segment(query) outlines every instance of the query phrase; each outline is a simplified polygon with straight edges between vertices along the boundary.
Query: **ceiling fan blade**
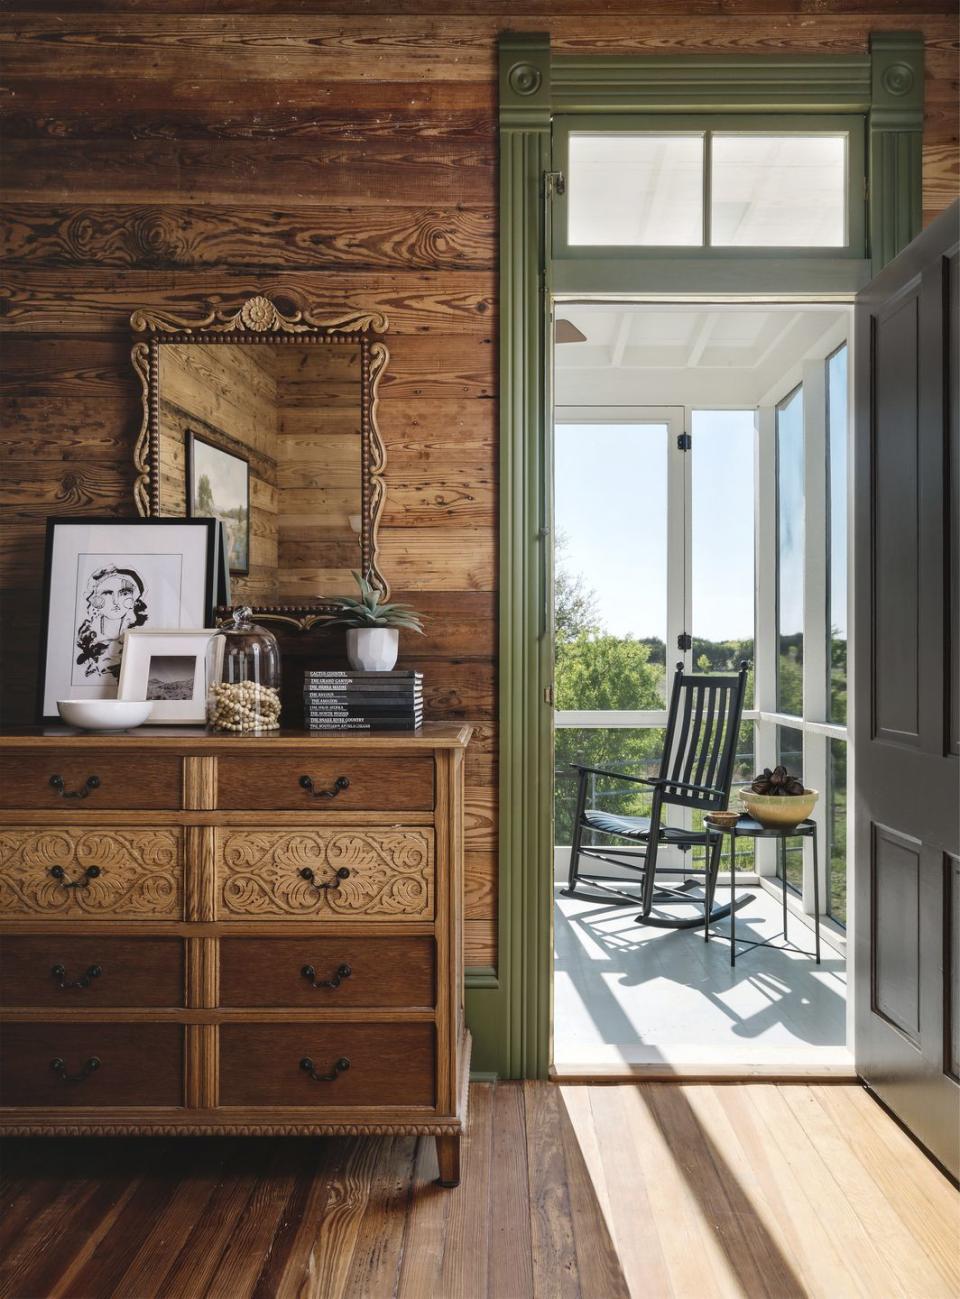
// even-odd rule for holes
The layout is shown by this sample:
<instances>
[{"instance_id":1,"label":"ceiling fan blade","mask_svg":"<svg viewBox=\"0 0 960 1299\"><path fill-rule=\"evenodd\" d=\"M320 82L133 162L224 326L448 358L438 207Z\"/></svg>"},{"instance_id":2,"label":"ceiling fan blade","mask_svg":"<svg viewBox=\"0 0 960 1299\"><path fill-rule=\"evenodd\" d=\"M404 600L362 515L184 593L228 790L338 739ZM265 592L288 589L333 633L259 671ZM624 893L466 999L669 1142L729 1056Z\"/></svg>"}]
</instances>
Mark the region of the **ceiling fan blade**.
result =
<instances>
[{"instance_id":1,"label":"ceiling fan blade","mask_svg":"<svg viewBox=\"0 0 960 1299\"><path fill-rule=\"evenodd\" d=\"M568 319L558 318L555 322L555 340L556 344L567 343L578 343L587 341L587 336Z\"/></svg>"}]
</instances>

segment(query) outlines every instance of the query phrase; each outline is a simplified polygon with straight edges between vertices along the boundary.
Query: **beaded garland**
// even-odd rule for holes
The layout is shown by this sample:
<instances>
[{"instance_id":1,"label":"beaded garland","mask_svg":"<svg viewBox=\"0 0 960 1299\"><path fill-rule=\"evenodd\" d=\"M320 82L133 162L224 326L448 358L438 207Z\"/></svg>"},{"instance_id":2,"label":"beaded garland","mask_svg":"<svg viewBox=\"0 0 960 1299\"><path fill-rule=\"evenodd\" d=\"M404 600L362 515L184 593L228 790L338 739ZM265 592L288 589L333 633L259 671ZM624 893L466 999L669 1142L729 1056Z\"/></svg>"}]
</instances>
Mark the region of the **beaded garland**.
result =
<instances>
[{"instance_id":1,"label":"beaded garland","mask_svg":"<svg viewBox=\"0 0 960 1299\"><path fill-rule=\"evenodd\" d=\"M238 733L278 729L281 706L279 690L249 680L237 683L222 682L212 686L208 703L208 724L213 729Z\"/></svg>"}]
</instances>

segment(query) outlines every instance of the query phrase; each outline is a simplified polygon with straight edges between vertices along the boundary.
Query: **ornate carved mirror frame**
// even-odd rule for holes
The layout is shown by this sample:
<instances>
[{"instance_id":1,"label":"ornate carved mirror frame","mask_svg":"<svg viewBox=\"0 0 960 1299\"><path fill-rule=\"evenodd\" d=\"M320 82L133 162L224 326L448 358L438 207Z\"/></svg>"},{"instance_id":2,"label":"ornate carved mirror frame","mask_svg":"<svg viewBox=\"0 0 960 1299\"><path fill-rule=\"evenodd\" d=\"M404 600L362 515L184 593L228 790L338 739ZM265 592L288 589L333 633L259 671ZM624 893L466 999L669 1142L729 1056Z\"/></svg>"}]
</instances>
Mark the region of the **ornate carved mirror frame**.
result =
<instances>
[{"instance_id":1,"label":"ornate carved mirror frame","mask_svg":"<svg viewBox=\"0 0 960 1299\"><path fill-rule=\"evenodd\" d=\"M134 452L136 509L144 517L160 516L160 348L166 344L264 344L282 346L333 346L349 344L359 347L360 366L361 507L361 569L386 598L390 589L378 566L378 531L386 496L384 476L386 456L377 421L379 383L389 359L388 348L378 336L386 332L388 323L384 314L351 312L332 319L322 319L309 307L286 312L269 297L256 294L235 307L216 306L196 319L149 309L135 311L131 317L132 331L145 337L133 345L131 359L142 386L142 418ZM308 605L282 604L253 607L256 616L306 630L334 615L341 608L335 599L318 599Z\"/></svg>"}]
</instances>

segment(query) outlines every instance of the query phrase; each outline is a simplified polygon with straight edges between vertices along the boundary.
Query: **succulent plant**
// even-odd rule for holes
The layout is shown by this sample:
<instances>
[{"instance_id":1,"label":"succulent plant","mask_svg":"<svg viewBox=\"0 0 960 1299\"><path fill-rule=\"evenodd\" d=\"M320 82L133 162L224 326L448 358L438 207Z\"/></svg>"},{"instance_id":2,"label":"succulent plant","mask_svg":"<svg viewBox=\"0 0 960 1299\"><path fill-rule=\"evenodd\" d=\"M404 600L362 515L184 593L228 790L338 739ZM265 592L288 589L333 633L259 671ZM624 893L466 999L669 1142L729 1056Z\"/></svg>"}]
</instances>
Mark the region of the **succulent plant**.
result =
<instances>
[{"instance_id":1,"label":"succulent plant","mask_svg":"<svg viewBox=\"0 0 960 1299\"><path fill-rule=\"evenodd\" d=\"M390 627L403 628L422 634L423 628L419 617L410 606L398 603L381 603L382 592L372 586L368 579L354 570L353 576L357 583L361 598L341 597L337 600L342 610L327 625L342 625L355 628L381 628Z\"/></svg>"},{"instance_id":2,"label":"succulent plant","mask_svg":"<svg viewBox=\"0 0 960 1299\"><path fill-rule=\"evenodd\" d=\"M752 792L763 795L798 796L805 794L805 788L803 781L792 775L784 765L777 765L773 770L766 768L755 777L751 785Z\"/></svg>"}]
</instances>

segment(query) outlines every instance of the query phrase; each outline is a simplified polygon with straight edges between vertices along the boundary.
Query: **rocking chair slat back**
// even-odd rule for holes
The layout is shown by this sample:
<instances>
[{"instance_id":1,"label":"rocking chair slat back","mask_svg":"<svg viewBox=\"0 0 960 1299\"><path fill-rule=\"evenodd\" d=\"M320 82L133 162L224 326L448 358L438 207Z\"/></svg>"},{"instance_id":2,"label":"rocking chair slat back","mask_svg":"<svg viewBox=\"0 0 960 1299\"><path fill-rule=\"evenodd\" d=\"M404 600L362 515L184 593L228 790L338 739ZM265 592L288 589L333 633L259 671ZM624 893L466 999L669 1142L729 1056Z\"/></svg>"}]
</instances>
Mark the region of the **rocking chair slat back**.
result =
<instances>
[{"instance_id":1,"label":"rocking chair slat back","mask_svg":"<svg viewBox=\"0 0 960 1299\"><path fill-rule=\"evenodd\" d=\"M675 675L669 708L666 740L659 777L667 782L662 787L662 802L707 811L726 807L732 783L739 726L745 689L747 666L743 663L735 677L684 673L679 663ZM716 793L684 789L685 783L712 787Z\"/></svg>"}]
</instances>

